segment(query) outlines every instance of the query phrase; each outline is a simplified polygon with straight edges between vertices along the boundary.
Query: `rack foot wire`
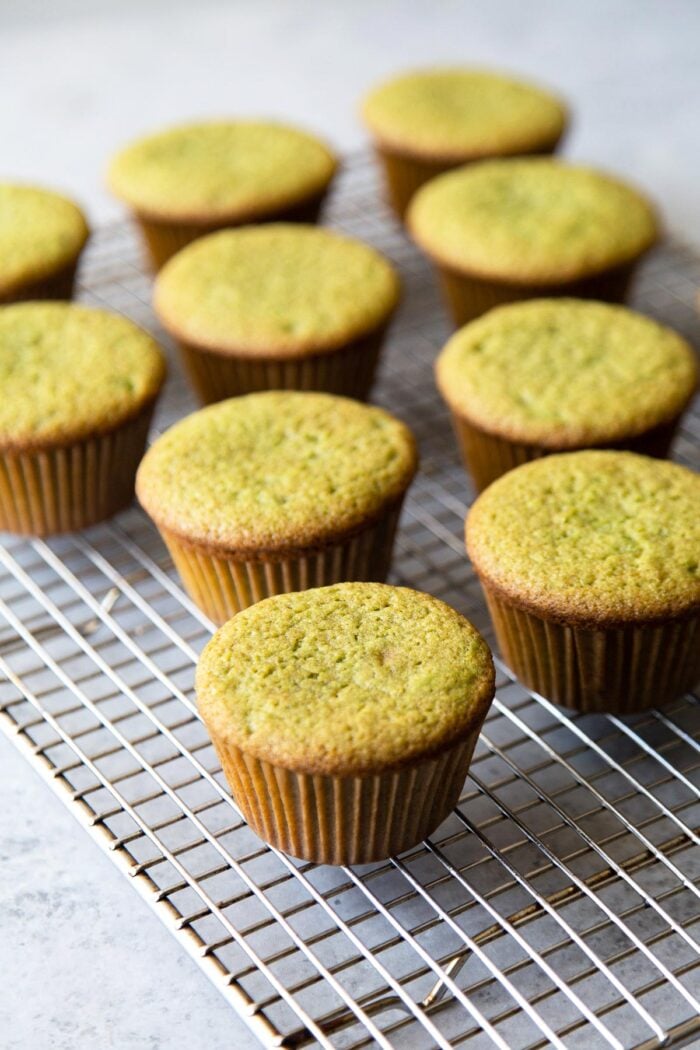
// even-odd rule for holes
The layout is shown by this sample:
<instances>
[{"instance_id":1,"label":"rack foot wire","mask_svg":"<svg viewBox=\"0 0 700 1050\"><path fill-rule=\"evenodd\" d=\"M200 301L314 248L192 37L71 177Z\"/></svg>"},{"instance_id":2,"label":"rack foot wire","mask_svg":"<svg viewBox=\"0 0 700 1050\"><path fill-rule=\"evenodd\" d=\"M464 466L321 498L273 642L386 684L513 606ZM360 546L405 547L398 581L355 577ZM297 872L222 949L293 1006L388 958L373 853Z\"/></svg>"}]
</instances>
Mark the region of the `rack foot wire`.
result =
<instances>
[{"instance_id":1,"label":"rack foot wire","mask_svg":"<svg viewBox=\"0 0 700 1050\"><path fill-rule=\"evenodd\" d=\"M642 1049L689 1042L700 1029L699 697L627 718L573 715L525 691L498 663L498 691L458 807L428 842L390 861L353 869L318 867L289 859L263 845L239 818L193 703L193 665L212 627L183 593L163 546L137 506L78 536L30 541L7 537L0 551L0 725L113 859L266 1046L450 1048L624 1047ZM432 359L449 332L428 268L379 202L374 171L367 156L350 159L329 210L329 222L374 244L397 262L404 280L405 301L384 358L375 397L415 428L423 465L404 512L392 579L436 594L465 613L490 637L483 601L463 551L463 519L472 494L432 380ZM80 299L118 311L154 331L149 284L131 228L120 224L97 231L82 271ZM698 339L693 300L700 283L700 257L674 241L650 259L637 286L636 305ZM195 406L174 363L157 426L162 428ZM700 411L695 407L677 440L676 458L700 469Z\"/></svg>"}]
</instances>

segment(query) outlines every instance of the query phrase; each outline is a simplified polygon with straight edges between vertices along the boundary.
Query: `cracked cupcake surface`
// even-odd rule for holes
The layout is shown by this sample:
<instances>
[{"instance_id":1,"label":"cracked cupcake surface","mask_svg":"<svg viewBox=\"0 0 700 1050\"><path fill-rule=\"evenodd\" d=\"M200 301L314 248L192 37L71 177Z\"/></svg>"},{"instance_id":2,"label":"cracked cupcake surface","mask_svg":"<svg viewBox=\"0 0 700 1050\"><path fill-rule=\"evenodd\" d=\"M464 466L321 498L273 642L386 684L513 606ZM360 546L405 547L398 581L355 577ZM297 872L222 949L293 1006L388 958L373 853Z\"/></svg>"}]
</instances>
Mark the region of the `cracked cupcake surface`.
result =
<instances>
[{"instance_id":1,"label":"cracked cupcake surface","mask_svg":"<svg viewBox=\"0 0 700 1050\"><path fill-rule=\"evenodd\" d=\"M156 397L165 377L165 360L155 341L145 332L123 317L101 310L73 304L44 302L15 304L0 308L0 387L4 395L0 400L0 446L25 446L65 443L112 428L136 413Z\"/></svg>"},{"instance_id":2,"label":"cracked cupcake surface","mask_svg":"<svg viewBox=\"0 0 700 1050\"><path fill-rule=\"evenodd\" d=\"M438 599L412 590L373 583L347 583L298 593L272 597L239 614L219 630L200 657L196 683L199 711L214 735L256 757L302 772L350 775L398 766L441 752L480 725L493 693L493 666L488 646L467 620Z\"/></svg>"},{"instance_id":3,"label":"cracked cupcake surface","mask_svg":"<svg viewBox=\"0 0 700 1050\"><path fill-rule=\"evenodd\" d=\"M582 451L551 456L520 467L494 482L474 503L467 520L468 553L484 585L516 606L557 621L595 625L644 623L695 615L700 611L700 476L684 467L627 452L607 451Z\"/></svg>"},{"instance_id":4,"label":"cracked cupcake surface","mask_svg":"<svg viewBox=\"0 0 700 1050\"><path fill-rule=\"evenodd\" d=\"M168 263L157 279L154 302L157 312L168 330L181 341L224 354L228 351L239 356L273 356L280 359L307 355L340 347L381 327L393 312L399 299L399 280L390 262L368 245L333 232L304 225L281 223L215 233L190 245Z\"/></svg>"},{"instance_id":5,"label":"cracked cupcake surface","mask_svg":"<svg viewBox=\"0 0 700 1050\"><path fill-rule=\"evenodd\" d=\"M561 135L566 124L566 110L560 101L549 92L518 79L480 70L453 68L436 68L411 71L380 84L367 95L362 108L364 121L377 141L396 152L457 163L482 156L520 153L553 146Z\"/></svg>"},{"instance_id":6,"label":"cracked cupcake surface","mask_svg":"<svg viewBox=\"0 0 700 1050\"><path fill-rule=\"evenodd\" d=\"M460 330L448 341L435 366L440 391L453 410L482 430L515 441L535 444L555 451L627 439L680 416L697 386L698 371L695 356L687 342L677 333L640 314L619 306L569 299L547 299L509 305L494 310Z\"/></svg>"},{"instance_id":7,"label":"cracked cupcake surface","mask_svg":"<svg viewBox=\"0 0 700 1050\"><path fill-rule=\"evenodd\" d=\"M311 135L292 127L271 122L237 120L194 123L167 129L142 138L124 148L114 158L108 171L108 182L113 192L136 212L151 219L199 223L255 221L261 215L294 205L325 190L336 171L337 161L325 144Z\"/></svg>"},{"instance_id":8,"label":"cracked cupcake surface","mask_svg":"<svg viewBox=\"0 0 700 1050\"><path fill-rule=\"evenodd\" d=\"M139 469L137 491L142 504L157 524L180 536L210 546L239 551L253 551L305 547L354 530L375 520L402 497L416 470L417 458L413 436L405 425L383 410L326 394L278 391L258 393L226 401L196 412L173 426L152 446Z\"/></svg>"},{"instance_id":9,"label":"cracked cupcake surface","mask_svg":"<svg viewBox=\"0 0 700 1050\"><path fill-rule=\"evenodd\" d=\"M658 240L658 225L653 209L645 197L624 182L592 169L547 158L517 158L485 161L439 176L421 189L411 203L407 222L414 238L429 256L455 271L519 285L557 285L594 275L637 259Z\"/></svg>"}]
</instances>

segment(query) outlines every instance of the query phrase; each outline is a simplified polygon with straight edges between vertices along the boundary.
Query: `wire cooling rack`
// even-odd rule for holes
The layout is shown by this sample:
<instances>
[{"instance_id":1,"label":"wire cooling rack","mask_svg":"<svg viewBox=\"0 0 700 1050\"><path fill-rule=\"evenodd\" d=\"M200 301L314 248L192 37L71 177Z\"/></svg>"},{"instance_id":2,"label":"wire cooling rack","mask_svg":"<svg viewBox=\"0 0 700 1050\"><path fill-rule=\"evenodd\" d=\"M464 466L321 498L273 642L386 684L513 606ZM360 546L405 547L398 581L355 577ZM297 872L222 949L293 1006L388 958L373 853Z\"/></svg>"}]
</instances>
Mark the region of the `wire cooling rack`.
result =
<instances>
[{"instance_id":1,"label":"wire cooling rack","mask_svg":"<svg viewBox=\"0 0 700 1050\"><path fill-rule=\"evenodd\" d=\"M446 1048L651 1047L689 1042L700 1029L700 898L698 697L689 697L664 709L626 718L572 715L524 690L498 663L498 690L458 807L429 841L393 860L348 870L297 862L266 847L240 819L194 706L192 667L212 627L183 593L164 548L145 516L134 506L117 518L82 534L43 542L6 538L0 552L0 723L209 976L265 1046ZM432 381L431 362L449 331L427 267L380 204L372 164L361 156L349 161L329 210L329 222L375 244L399 265L405 282L405 302L383 361L376 397L412 425L421 446L422 468L403 513L393 580L432 592L462 610L490 637L482 598L463 551L463 519L472 494ZM154 331L149 285L131 229L120 224L97 232L82 271L81 299L117 310ZM673 242L649 261L638 284L637 305L698 339L693 300L700 283L700 256ZM163 427L195 406L174 363L157 426ZM690 415L676 445L679 460L700 468L700 411Z\"/></svg>"}]
</instances>

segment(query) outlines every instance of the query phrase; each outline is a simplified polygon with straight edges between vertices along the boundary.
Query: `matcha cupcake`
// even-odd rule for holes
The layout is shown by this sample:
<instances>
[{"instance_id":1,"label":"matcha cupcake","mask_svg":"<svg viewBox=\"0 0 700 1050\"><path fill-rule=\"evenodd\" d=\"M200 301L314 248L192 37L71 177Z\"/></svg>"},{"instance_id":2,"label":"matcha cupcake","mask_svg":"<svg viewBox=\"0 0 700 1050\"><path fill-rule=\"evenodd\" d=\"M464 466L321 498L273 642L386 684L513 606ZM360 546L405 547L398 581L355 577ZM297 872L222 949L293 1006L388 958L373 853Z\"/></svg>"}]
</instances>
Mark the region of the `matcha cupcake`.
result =
<instances>
[{"instance_id":1,"label":"matcha cupcake","mask_svg":"<svg viewBox=\"0 0 700 1050\"><path fill-rule=\"evenodd\" d=\"M196 674L197 703L240 811L256 833L280 850L317 863L358 864L379 860L412 847L436 829L457 803L483 721L494 694L494 667L487 644L467 620L439 600L412 590L373 583L344 583L270 598L234 617L216 633L201 655Z\"/></svg>"},{"instance_id":2,"label":"matcha cupcake","mask_svg":"<svg viewBox=\"0 0 700 1050\"><path fill-rule=\"evenodd\" d=\"M595 450L561 454L525 464L494 482L474 503L467 520L467 550L483 586L503 657L516 675L531 689L560 704L584 712L631 713L674 700L700 681L700 476L681 466L628 452Z\"/></svg>"},{"instance_id":3,"label":"matcha cupcake","mask_svg":"<svg viewBox=\"0 0 700 1050\"><path fill-rule=\"evenodd\" d=\"M138 222L155 270L184 245L214 230L250 223L289 221L315 222L338 165L335 156L320 140L297 129L276 123L238 120L196 123L175 127L138 140L117 154L109 167L108 182L113 193L127 205Z\"/></svg>"},{"instance_id":4,"label":"matcha cupcake","mask_svg":"<svg viewBox=\"0 0 700 1050\"><path fill-rule=\"evenodd\" d=\"M463 324L502 302L560 295L622 302L637 263L658 238L656 218L649 201L623 182L588 168L570 165L546 157L485 161L438 177L416 194L407 217L413 238L435 263L455 323Z\"/></svg>"},{"instance_id":5,"label":"matcha cupcake","mask_svg":"<svg viewBox=\"0 0 700 1050\"><path fill-rule=\"evenodd\" d=\"M0 183L0 304L33 299L71 299L78 261L89 235L89 230L84 215L73 202L53 192L33 186Z\"/></svg>"},{"instance_id":6,"label":"matcha cupcake","mask_svg":"<svg viewBox=\"0 0 700 1050\"><path fill-rule=\"evenodd\" d=\"M160 531L189 594L213 621L222 623L239 610L267 596L347 580L384 580L388 571L396 526L403 498L417 467L415 443L409 429L385 411L331 395L282 391L259 393L229 400L194 413L171 428L155 442L143 460L137 476L137 497Z\"/></svg>"},{"instance_id":7,"label":"matcha cupcake","mask_svg":"<svg viewBox=\"0 0 700 1050\"><path fill-rule=\"evenodd\" d=\"M386 327L399 301L399 282L395 270L384 257L365 244L326 230L299 224L271 224L215 233L184 249L166 265L155 284L154 304L161 323L180 345L185 365L199 398L205 403L264 389L320 390L365 399L369 393Z\"/></svg>"},{"instance_id":8,"label":"matcha cupcake","mask_svg":"<svg viewBox=\"0 0 700 1050\"><path fill-rule=\"evenodd\" d=\"M441 393L450 409L462 456L479 490L513 467L546 454L592 447L618 447L665 458L682 414L696 390L698 371L693 349L677 333L623 307L570 299L551 299L517 303L497 308L455 333L436 361L436 379Z\"/></svg>"},{"instance_id":9,"label":"matcha cupcake","mask_svg":"<svg viewBox=\"0 0 700 1050\"><path fill-rule=\"evenodd\" d=\"M165 376L164 356L149 335L122 317L100 310L64 303L37 302L0 307L0 505L0 529L23 534L42 535L77 530L108 517L127 505L133 497L135 471L144 449L152 411Z\"/></svg>"},{"instance_id":10,"label":"matcha cupcake","mask_svg":"<svg viewBox=\"0 0 700 1050\"><path fill-rule=\"evenodd\" d=\"M548 92L512 77L466 68L437 68L409 72L389 80L373 90L364 101L362 115L371 135L385 175L390 202L399 216L403 216L413 194L428 180L452 168L480 159L516 155L552 153L555 149L567 125L567 112L561 101Z\"/></svg>"}]
</instances>

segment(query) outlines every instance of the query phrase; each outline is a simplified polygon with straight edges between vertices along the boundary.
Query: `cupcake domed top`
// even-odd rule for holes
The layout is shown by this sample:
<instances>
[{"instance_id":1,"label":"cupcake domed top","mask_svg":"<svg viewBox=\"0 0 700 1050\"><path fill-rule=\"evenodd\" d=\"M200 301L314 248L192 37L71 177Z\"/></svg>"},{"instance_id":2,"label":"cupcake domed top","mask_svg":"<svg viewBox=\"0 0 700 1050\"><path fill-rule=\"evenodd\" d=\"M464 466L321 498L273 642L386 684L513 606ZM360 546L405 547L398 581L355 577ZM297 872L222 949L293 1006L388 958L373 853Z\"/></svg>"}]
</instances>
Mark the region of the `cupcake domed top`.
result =
<instances>
[{"instance_id":1,"label":"cupcake domed top","mask_svg":"<svg viewBox=\"0 0 700 1050\"><path fill-rule=\"evenodd\" d=\"M59 443L108 430L129 418L157 395L165 375L164 358L156 343L149 335L124 318L105 311L67 303L31 302L0 307L0 444L4 447Z\"/></svg>"},{"instance_id":2,"label":"cupcake domed top","mask_svg":"<svg viewBox=\"0 0 700 1050\"><path fill-rule=\"evenodd\" d=\"M467 548L478 574L511 602L543 616L586 624L653 621L697 611L700 606L700 476L681 466L627 452L607 451L583 451L550 456L525 464L499 478L482 493L473 506L467 520Z\"/></svg>"},{"instance_id":3,"label":"cupcake domed top","mask_svg":"<svg viewBox=\"0 0 700 1050\"><path fill-rule=\"evenodd\" d=\"M597 273L638 258L657 239L657 224L650 202L625 183L594 170L546 158L519 158L481 162L437 177L416 193L409 210L408 225L418 244L440 264L457 271L516 284L540 283L558 285Z\"/></svg>"},{"instance_id":4,"label":"cupcake domed top","mask_svg":"<svg viewBox=\"0 0 700 1050\"><path fill-rule=\"evenodd\" d=\"M571 299L548 299L511 304L491 311L453 335L436 361L437 382L447 402L474 425L516 441L561 449L610 442L640 433L677 417L689 400L697 384L697 366L693 350L678 333L624 307Z\"/></svg>"},{"instance_id":5,"label":"cupcake domed top","mask_svg":"<svg viewBox=\"0 0 700 1050\"><path fill-rule=\"evenodd\" d=\"M89 231L84 215L75 203L59 194L34 186L0 183L0 298L11 297L15 290L27 283L37 281L69 265L77 256L88 238Z\"/></svg>"},{"instance_id":6,"label":"cupcake domed top","mask_svg":"<svg viewBox=\"0 0 700 1050\"><path fill-rule=\"evenodd\" d=\"M376 88L367 96L362 111L365 122L384 147L395 151L424 156L428 160L455 162L497 154L513 154L552 147L563 132L566 120L566 109L552 94L517 79L479 70L456 68L437 68L414 71L395 77Z\"/></svg>"},{"instance_id":7,"label":"cupcake domed top","mask_svg":"<svg viewBox=\"0 0 700 1050\"><path fill-rule=\"evenodd\" d=\"M237 120L189 124L165 130L138 140L117 154L109 168L108 179L111 190L138 213L154 220L200 223L241 222L265 212L292 206L314 194L323 192L334 175L337 165L334 155L321 141L306 133L283 124Z\"/></svg>"},{"instance_id":8,"label":"cupcake domed top","mask_svg":"<svg viewBox=\"0 0 700 1050\"><path fill-rule=\"evenodd\" d=\"M176 337L202 348L252 355L298 356L340 346L385 324L398 302L399 284L395 270L387 260L368 245L321 228L296 224L278 223L214 233L191 244L170 260L157 278L154 303L160 319Z\"/></svg>"},{"instance_id":9,"label":"cupcake domed top","mask_svg":"<svg viewBox=\"0 0 700 1050\"><path fill-rule=\"evenodd\" d=\"M308 591L273 596L239 613L215 634L200 658L196 680L198 706L206 722L217 736L257 757L299 772L350 775L392 768L441 751L478 726L493 695L493 665L487 645L467 620L436 598L412 590L373 583L344 583Z\"/></svg>"},{"instance_id":10,"label":"cupcake domed top","mask_svg":"<svg viewBox=\"0 0 700 1050\"><path fill-rule=\"evenodd\" d=\"M402 496L415 472L417 461L414 439L406 426L383 410L327 394L275 390L234 398L195 412L169 429L151 448L140 466L136 485L140 502L159 526L187 540L229 551L291 550L359 529L380 516Z\"/></svg>"}]
</instances>

